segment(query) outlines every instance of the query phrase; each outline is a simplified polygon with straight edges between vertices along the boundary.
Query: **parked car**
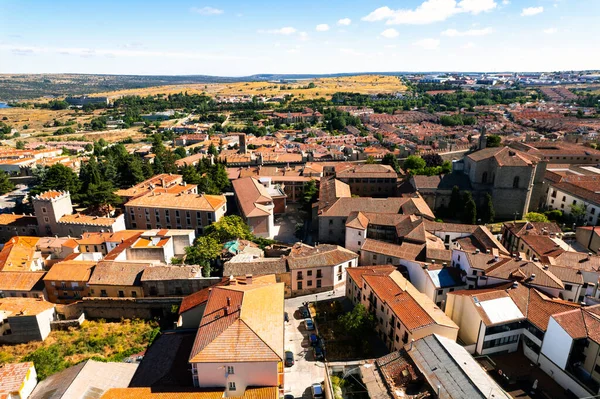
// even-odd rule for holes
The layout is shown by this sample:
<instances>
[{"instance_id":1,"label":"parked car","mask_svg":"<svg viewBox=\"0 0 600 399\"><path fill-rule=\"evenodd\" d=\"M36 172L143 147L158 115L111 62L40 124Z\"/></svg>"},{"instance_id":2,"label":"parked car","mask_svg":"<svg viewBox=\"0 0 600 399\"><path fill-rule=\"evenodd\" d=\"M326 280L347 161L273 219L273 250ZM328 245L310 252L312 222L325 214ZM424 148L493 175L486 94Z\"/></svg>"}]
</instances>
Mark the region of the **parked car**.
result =
<instances>
[{"instance_id":1,"label":"parked car","mask_svg":"<svg viewBox=\"0 0 600 399\"><path fill-rule=\"evenodd\" d=\"M300 311L303 318L310 318L311 316L310 312L306 306L301 306Z\"/></svg>"},{"instance_id":2,"label":"parked car","mask_svg":"<svg viewBox=\"0 0 600 399\"><path fill-rule=\"evenodd\" d=\"M318 346L319 342L319 340L316 334L310 334L309 338L310 340L311 346Z\"/></svg>"},{"instance_id":3,"label":"parked car","mask_svg":"<svg viewBox=\"0 0 600 399\"><path fill-rule=\"evenodd\" d=\"M305 325L307 330L310 331L314 330L315 328L314 324L312 320L313 319L307 318L305 320Z\"/></svg>"},{"instance_id":4,"label":"parked car","mask_svg":"<svg viewBox=\"0 0 600 399\"><path fill-rule=\"evenodd\" d=\"M311 385L311 389L312 397L314 399L324 399L324 394L320 383L315 383Z\"/></svg>"},{"instance_id":5,"label":"parked car","mask_svg":"<svg viewBox=\"0 0 600 399\"><path fill-rule=\"evenodd\" d=\"M284 312L284 320L285 322L289 322L289 316L287 312Z\"/></svg>"},{"instance_id":6,"label":"parked car","mask_svg":"<svg viewBox=\"0 0 600 399\"><path fill-rule=\"evenodd\" d=\"M322 348L318 346L314 346L316 347L313 347L314 352L314 356L315 360L319 361L323 361L324 359L324 352Z\"/></svg>"},{"instance_id":7,"label":"parked car","mask_svg":"<svg viewBox=\"0 0 600 399\"><path fill-rule=\"evenodd\" d=\"M282 398L287 399L295 399L294 395L288 394L287 394Z\"/></svg>"},{"instance_id":8,"label":"parked car","mask_svg":"<svg viewBox=\"0 0 600 399\"><path fill-rule=\"evenodd\" d=\"M290 367L294 365L295 364L294 357L293 353L290 351L286 351L285 354L285 365L286 367Z\"/></svg>"}]
</instances>

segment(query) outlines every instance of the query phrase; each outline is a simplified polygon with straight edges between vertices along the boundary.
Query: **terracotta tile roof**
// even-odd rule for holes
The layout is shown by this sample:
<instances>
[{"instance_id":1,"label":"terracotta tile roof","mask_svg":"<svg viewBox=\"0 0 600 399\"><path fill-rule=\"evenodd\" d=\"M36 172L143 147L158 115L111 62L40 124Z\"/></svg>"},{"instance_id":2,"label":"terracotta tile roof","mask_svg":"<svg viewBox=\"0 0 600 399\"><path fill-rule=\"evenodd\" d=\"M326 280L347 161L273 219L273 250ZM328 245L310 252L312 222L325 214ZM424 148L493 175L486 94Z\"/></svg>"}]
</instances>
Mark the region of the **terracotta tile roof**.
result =
<instances>
[{"instance_id":1,"label":"terracotta tile roof","mask_svg":"<svg viewBox=\"0 0 600 399\"><path fill-rule=\"evenodd\" d=\"M574 339L588 338L597 343L600 344L600 317L599 315L600 305L597 305L589 307L585 307L557 314L552 316L559 325Z\"/></svg>"},{"instance_id":2,"label":"terracotta tile roof","mask_svg":"<svg viewBox=\"0 0 600 399\"><path fill-rule=\"evenodd\" d=\"M224 391L218 389L206 390L200 390L196 389L187 391L180 390L172 391L156 391L151 388L112 388L104 393L100 399L222 399L225 395ZM263 388L248 387L241 396L231 396L230 392L226 397L234 399L236 398L245 399L279 399L279 392L277 387L261 387Z\"/></svg>"},{"instance_id":3,"label":"terracotta tile roof","mask_svg":"<svg viewBox=\"0 0 600 399\"><path fill-rule=\"evenodd\" d=\"M159 187L162 188L167 188L174 187L182 182L182 175L173 175L164 173L166 174L162 174L156 175L151 178L140 183L130 188L126 189L117 190L115 193L120 196L128 198L139 196L148 193L155 188Z\"/></svg>"},{"instance_id":4,"label":"terracotta tile roof","mask_svg":"<svg viewBox=\"0 0 600 399\"><path fill-rule=\"evenodd\" d=\"M222 195L208 195L188 193L172 194L174 193L157 193L155 194L150 194L135 198L129 201L124 205L127 207L138 207L179 209L201 211L213 211L226 204L226 198Z\"/></svg>"},{"instance_id":5,"label":"terracotta tile roof","mask_svg":"<svg viewBox=\"0 0 600 399\"><path fill-rule=\"evenodd\" d=\"M388 275L398 269L394 266L390 265L382 265L378 266L363 266L351 268L346 269L348 274L357 285L361 286L362 276L366 274L375 274Z\"/></svg>"},{"instance_id":6,"label":"terracotta tile roof","mask_svg":"<svg viewBox=\"0 0 600 399\"><path fill-rule=\"evenodd\" d=\"M582 272L578 269L569 267L556 266L550 265L548 268L549 272L553 274L562 281L568 283L572 283L576 284L583 285L584 281Z\"/></svg>"},{"instance_id":7,"label":"terracotta tile roof","mask_svg":"<svg viewBox=\"0 0 600 399\"><path fill-rule=\"evenodd\" d=\"M29 271L31 262L34 260L36 250L36 246L39 240L37 237L17 236L7 242L0 253L0 270L5 271Z\"/></svg>"},{"instance_id":8,"label":"terracotta tile roof","mask_svg":"<svg viewBox=\"0 0 600 399\"><path fill-rule=\"evenodd\" d=\"M210 293L190 357L190 362L280 362L283 358L284 347L283 326L283 283L257 284L252 283L248 285L234 285L214 287Z\"/></svg>"},{"instance_id":9,"label":"terracotta tile roof","mask_svg":"<svg viewBox=\"0 0 600 399\"><path fill-rule=\"evenodd\" d=\"M22 227L33 226L37 226L37 218L34 216L21 215L9 214L0 214L0 226L17 226Z\"/></svg>"},{"instance_id":10,"label":"terracotta tile roof","mask_svg":"<svg viewBox=\"0 0 600 399\"><path fill-rule=\"evenodd\" d=\"M574 268L579 270L583 270L587 271L594 272L600 271L600 256L594 255L590 256L584 253L569 251L567 251L549 260L551 265L556 265Z\"/></svg>"},{"instance_id":11,"label":"terracotta tile roof","mask_svg":"<svg viewBox=\"0 0 600 399\"><path fill-rule=\"evenodd\" d=\"M518 289L512 289L508 290L509 294L527 317L529 321L541 330L546 332L550 316L581 307L579 304L559 300L550 298L537 290L533 288L527 288L519 285ZM523 302L526 306L523 310L522 306ZM526 298L518 298L520 296Z\"/></svg>"},{"instance_id":12,"label":"terracotta tile roof","mask_svg":"<svg viewBox=\"0 0 600 399\"><path fill-rule=\"evenodd\" d=\"M52 190L39 194L33 198L39 199L50 200L58 198L65 194L66 192L57 191L53 190Z\"/></svg>"},{"instance_id":13,"label":"terracotta tile roof","mask_svg":"<svg viewBox=\"0 0 600 399\"><path fill-rule=\"evenodd\" d=\"M273 212L265 208L265 205L271 205L273 200L263 185L256 179L252 177L244 177L246 178L235 179L232 183L238 201L240 205L241 211L245 217L267 216Z\"/></svg>"},{"instance_id":14,"label":"terracotta tile roof","mask_svg":"<svg viewBox=\"0 0 600 399\"><path fill-rule=\"evenodd\" d=\"M2 271L0 274L0 291L23 291L42 290L44 286L42 281L45 274L45 272L18 272Z\"/></svg>"},{"instance_id":15,"label":"terracotta tile roof","mask_svg":"<svg viewBox=\"0 0 600 399\"><path fill-rule=\"evenodd\" d=\"M227 261L223 266L223 276L244 276L248 274L257 275L282 274L287 272L287 263L285 259L281 258L258 258L254 260L246 262L237 262Z\"/></svg>"},{"instance_id":16,"label":"terracotta tile roof","mask_svg":"<svg viewBox=\"0 0 600 399\"><path fill-rule=\"evenodd\" d=\"M340 172L336 174L336 178L340 179L349 178L392 178L397 179L398 175L392 167L388 165L378 164L359 164L350 169Z\"/></svg>"},{"instance_id":17,"label":"terracotta tile roof","mask_svg":"<svg viewBox=\"0 0 600 399\"><path fill-rule=\"evenodd\" d=\"M550 257L556 257L566 251L559 244L546 235L534 235L526 234L521 236L521 240L531 248L534 253L538 256L540 261L544 263L548 263Z\"/></svg>"},{"instance_id":18,"label":"terracotta tile roof","mask_svg":"<svg viewBox=\"0 0 600 399\"><path fill-rule=\"evenodd\" d=\"M82 282L88 282L96 265L96 262L90 261L77 261L71 260L57 263L52 266L44 278L44 281L62 281L69 282L67 281Z\"/></svg>"},{"instance_id":19,"label":"terracotta tile roof","mask_svg":"<svg viewBox=\"0 0 600 399\"><path fill-rule=\"evenodd\" d=\"M512 280L523 281L536 286L560 289L564 289L564 285L561 280L537 263L528 261L511 259L501 259L485 271L486 276L498 278L506 280Z\"/></svg>"},{"instance_id":20,"label":"terracotta tile roof","mask_svg":"<svg viewBox=\"0 0 600 399\"><path fill-rule=\"evenodd\" d=\"M367 228L369 223L369 219L364 213L360 212L352 212L348 217L346 225L346 227L363 230Z\"/></svg>"},{"instance_id":21,"label":"terracotta tile roof","mask_svg":"<svg viewBox=\"0 0 600 399\"><path fill-rule=\"evenodd\" d=\"M316 267L335 266L352 260L358 258L358 254L351 251L340 246L327 244L323 244L312 247L298 243L293 246L287 259L288 265L291 270Z\"/></svg>"},{"instance_id":22,"label":"terracotta tile roof","mask_svg":"<svg viewBox=\"0 0 600 399\"><path fill-rule=\"evenodd\" d=\"M149 281L158 281L181 280L190 279L196 277L201 277L201 268L196 266L162 266L158 265L156 266L148 267L143 270L140 282Z\"/></svg>"},{"instance_id":23,"label":"terracotta tile roof","mask_svg":"<svg viewBox=\"0 0 600 399\"><path fill-rule=\"evenodd\" d=\"M88 285L102 285L125 286L139 286L141 281L142 274L146 268L151 267L151 264L143 263L137 263L110 261L103 261L98 263L89 281Z\"/></svg>"},{"instance_id":24,"label":"terracotta tile roof","mask_svg":"<svg viewBox=\"0 0 600 399\"><path fill-rule=\"evenodd\" d=\"M561 181L549 183L550 185L564 192L566 192L574 196L596 205L600 205L600 176L596 175L588 175L584 176L574 175L569 175L561 178Z\"/></svg>"},{"instance_id":25,"label":"terracotta tile roof","mask_svg":"<svg viewBox=\"0 0 600 399\"><path fill-rule=\"evenodd\" d=\"M401 245L398 245L372 239L365 239L360 251L367 251L369 252L402 259L411 260L418 260L418 258L422 258L423 251L425 248L425 244L414 244L406 242Z\"/></svg>"},{"instance_id":26,"label":"terracotta tile roof","mask_svg":"<svg viewBox=\"0 0 600 399\"><path fill-rule=\"evenodd\" d=\"M21 363L7 363L0 366L0 394L8 394L11 398L10 394L15 395L14 397L19 397L19 393L26 379L29 375L29 370L34 366L33 362L25 362Z\"/></svg>"},{"instance_id":27,"label":"terracotta tile roof","mask_svg":"<svg viewBox=\"0 0 600 399\"><path fill-rule=\"evenodd\" d=\"M406 328L411 331L426 327L430 325L437 324L458 329L458 326L433 303L430 298L416 290L398 271L393 271L390 275L374 274L364 273L361 278L369 285L377 297L386 303Z\"/></svg>"},{"instance_id":28,"label":"terracotta tile roof","mask_svg":"<svg viewBox=\"0 0 600 399\"><path fill-rule=\"evenodd\" d=\"M78 214L65 215L59 219L58 223L61 224L85 225L94 226L101 226L110 227L116 223L117 218L113 218L93 216L85 215L77 213Z\"/></svg>"},{"instance_id":29,"label":"terracotta tile roof","mask_svg":"<svg viewBox=\"0 0 600 399\"><path fill-rule=\"evenodd\" d=\"M467 155L467 157L474 161L482 161L486 159L493 158L499 166L530 166L535 164L541 160L533 155L507 147L497 147L495 148L486 148Z\"/></svg>"},{"instance_id":30,"label":"terracotta tile roof","mask_svg":"<svg viewBox=\"0 0 600 399\"><path fill-rule=\"evenodd\" d=\"M335 204L338 198L351 198L351 193L349 185L332 177L328 177L320 179L319 190L319 200L317 204L319 211L325 211Z\"/></svg>"},{"instance_id":31,"label":"terracotta tile roof","mask_svg":"<svg viewBox=\"0 0 600 399\"><path fill-rule=\"evenodd\" d=\"M542 235L544 230L550 233L562 233L561 229L556 223L552 222L505 222L503 226L504 228L509 230L514 236L520 237L524 234Z\"/></svg>"},{"instance_id":32,"label":"terracotta tile roof","mask_svg":"<svg viewBox=\"0 0 600 399\"><path fill-rule=\"evenodd\" d=\"M0 298L0 310L9 313L9 316L14 316L25 315L23 316L37 315L47 310L55 307L55 304L46 301L42 299L30 298L15 298L12 297L8 298Z\"/></svg>"}]
</instances>

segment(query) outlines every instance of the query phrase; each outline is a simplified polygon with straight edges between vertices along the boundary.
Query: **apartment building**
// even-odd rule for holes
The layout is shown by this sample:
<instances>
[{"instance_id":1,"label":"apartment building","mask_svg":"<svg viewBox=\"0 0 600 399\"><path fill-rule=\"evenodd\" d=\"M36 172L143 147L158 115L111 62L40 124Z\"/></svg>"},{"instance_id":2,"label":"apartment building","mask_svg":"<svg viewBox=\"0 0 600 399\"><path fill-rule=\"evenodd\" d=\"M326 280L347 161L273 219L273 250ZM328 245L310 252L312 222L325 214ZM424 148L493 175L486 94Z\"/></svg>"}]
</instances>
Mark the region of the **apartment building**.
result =
<instances>
[{"instance_id":1,"label":"apartment building","mask_svg":"<svg viewBox=\"0 0 600 399\"><path fill-rule=\"evenodd\" d=\"M232 183L238 205L241 215L249 226L252 233L258 236L266 238L273 238L275 233L274 228L274 215L277 211L278 213L285 212L285 200L286 196L282 189L278 186L272 185L269 179L265 180L264 183L253 177L244 177L246 178L235 179Z\"/></svg>"},{"instance_id":2,"label":"apartment building","mask_svg":"<svg viewBox=\"0 0 600 399\"><path fill-rule=\"evenodd\" d=\"M386 197L395 196L397 192L398 180L398 175L394 169L389 165L377 164L359 164L351 168L336 173L336 179L337 179L349 185L352 194L367 197Z\"/></svg>"},{"instance_id":3,"label":"apartment building","mask_svg":"<svg viewBox=\"0 0 600 399\"><path fill-rule=\"evenodd\" d=\"M411 341L433 334L437 334L455 341L458 334L458 326L429 298L420 292L392 266L367 266L347 269L349 277L346 286L346 295L354 305L361 304L374 316L377 333L384 342L390 351L398 350Z\"/></svg>"},{"instance_id":4,"label":"apartment building","mask_svg":"<svg viewBox=\"0 0 600 399\"><path fill-rule=\"evenodd\" d=\"M187 193L164 193L152 191L148 194L132 199L125 204L125 212L127 219L128 227L134 229L193 229L197 235L201 235L205 227L220 220L226 213L227 207L225 196L221 195L211 195Z\"/></svg>"},{"instance_id":5,"label":"apartment building","mask_svg":"<svg viewBox=\"0 0 600 399\"><path fill-rule=\"evenodd\" d=\"M110 261L103 261L98 263L91 276L88 283L89 291L89 296L93 297L132 298L144 297L144 293L141 281L142 274L146 268L151 267L151 264L147 263L116 262Z\"/></svg>"}]
</instances>

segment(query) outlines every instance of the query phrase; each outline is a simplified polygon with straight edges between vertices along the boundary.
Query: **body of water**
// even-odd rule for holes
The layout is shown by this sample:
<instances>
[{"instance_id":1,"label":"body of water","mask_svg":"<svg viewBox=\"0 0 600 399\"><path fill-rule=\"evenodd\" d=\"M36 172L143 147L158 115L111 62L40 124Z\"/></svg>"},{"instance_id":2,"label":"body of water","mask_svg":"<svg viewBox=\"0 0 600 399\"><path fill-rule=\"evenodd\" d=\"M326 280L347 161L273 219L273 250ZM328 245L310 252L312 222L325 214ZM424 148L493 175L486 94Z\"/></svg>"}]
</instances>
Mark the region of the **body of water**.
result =
<instances>
[{"instance_id":1,"label":"body of water","mask_svg":"<svg viewBox=\"0 0 600 399\"><path fill-rule=\"evenodd\" d=\"M10 108L7 103L0 102L0 109L3 108Z\"/></svg>"}]
</instances>

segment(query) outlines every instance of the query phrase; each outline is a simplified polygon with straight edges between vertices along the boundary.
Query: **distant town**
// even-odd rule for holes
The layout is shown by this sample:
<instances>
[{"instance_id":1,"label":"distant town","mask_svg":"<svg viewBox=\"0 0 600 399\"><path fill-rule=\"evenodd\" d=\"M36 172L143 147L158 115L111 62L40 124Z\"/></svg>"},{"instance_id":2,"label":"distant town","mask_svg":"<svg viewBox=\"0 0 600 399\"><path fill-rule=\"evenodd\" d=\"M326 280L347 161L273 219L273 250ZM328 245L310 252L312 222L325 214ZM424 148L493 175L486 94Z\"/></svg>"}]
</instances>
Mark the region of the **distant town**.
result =
<instances>
[{"instance_id":1,"label":"distant town","mask_svg":"<svg viewBox=\"0 0 600 399\"><path fill-rule=\"evenodd\" d=\"M567 71L547 73L419 73L349 75L302 78L292 76L155 85L95 86L96 77L57 75L46 80L13 81L0 91L4 100L0 113L0 398L195 399L232 398L259 399L591 398L600 396L600 226L600 115L600 71ZM87 79L94 88L85 92L71 79Z\"/></svg>"}]
</instances>

